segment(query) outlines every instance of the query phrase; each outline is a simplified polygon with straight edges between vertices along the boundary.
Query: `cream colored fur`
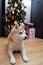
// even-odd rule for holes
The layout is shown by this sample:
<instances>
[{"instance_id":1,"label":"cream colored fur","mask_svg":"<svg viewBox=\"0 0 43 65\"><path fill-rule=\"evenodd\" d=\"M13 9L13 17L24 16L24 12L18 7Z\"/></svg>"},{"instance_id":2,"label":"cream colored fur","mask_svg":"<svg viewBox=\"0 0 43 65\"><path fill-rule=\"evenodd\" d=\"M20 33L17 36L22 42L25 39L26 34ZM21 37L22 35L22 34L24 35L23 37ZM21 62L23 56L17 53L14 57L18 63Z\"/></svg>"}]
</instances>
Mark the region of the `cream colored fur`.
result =
<instances>
[{"instance_id":1,"label":"cream colored fur","mask_svg":"<svg viewBox=\"0 0 43 65\"><path fill-rule=\"evenodd\" d=\"M17 28L15 27L13 27L9 35L8 36L8 54L10 59L10 63L15 64L16 62L16 60L13 54L13 51L20 51L22 55L22 57L24 61L28 61L28 57L26 55L24 45L24 40L23 40L26 36L26 34L24 28L20 26L17 26ZM18 34L21 32L22 32L22 34Z\"/></svg>"}]
</instances>

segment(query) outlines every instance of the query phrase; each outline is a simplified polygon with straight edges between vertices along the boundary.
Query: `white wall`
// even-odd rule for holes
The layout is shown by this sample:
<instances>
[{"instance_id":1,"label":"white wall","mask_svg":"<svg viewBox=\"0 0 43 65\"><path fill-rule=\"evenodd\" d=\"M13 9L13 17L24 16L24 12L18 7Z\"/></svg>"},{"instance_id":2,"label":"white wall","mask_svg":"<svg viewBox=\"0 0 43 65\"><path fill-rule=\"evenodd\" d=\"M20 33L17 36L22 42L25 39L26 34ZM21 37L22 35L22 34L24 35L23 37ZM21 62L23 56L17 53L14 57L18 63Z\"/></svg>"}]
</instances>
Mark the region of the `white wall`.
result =
<instances>
[{"instance_id":1,"label":"white wall","mask_svg":"<svg viewBox=\"0 0 43 65\"><path fill-rule=\"evenodd\" d=\"M5 10L7 8L8 4L8 0L5 0Z\"/></svg>"},{"instance_id":2,"label":"white wall","mask_svg":"<svg viewBox=\"0 0 43 65\"><path fill-rule=\"evenodd\" d=\"M26 17L25 22L28 23L30 22L30 18L31 12L31 0L23 0L24 6L25 4L27 8L25 10L27 14L26 13ZM7 8L8 4L8 0L5 0L5 10Z\"/></svg>"}]
</instances>

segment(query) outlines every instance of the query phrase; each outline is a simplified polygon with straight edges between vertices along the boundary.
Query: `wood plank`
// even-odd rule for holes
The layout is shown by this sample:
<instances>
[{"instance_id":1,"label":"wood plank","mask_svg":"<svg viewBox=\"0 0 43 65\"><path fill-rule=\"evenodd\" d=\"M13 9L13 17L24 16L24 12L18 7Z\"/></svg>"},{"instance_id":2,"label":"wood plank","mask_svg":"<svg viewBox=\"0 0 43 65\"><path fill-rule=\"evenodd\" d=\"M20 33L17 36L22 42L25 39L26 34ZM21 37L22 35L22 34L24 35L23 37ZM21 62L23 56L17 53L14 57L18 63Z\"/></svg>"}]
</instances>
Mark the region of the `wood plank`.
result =
<instances>
[{"instance_id":1,"label":"wood plank","mask_svg":"<svg viewBox=\"0 0 43 65\"><path fill-rule=\"evenodd\" d=\"M19 54L15 53L14 55L16 59L16 64L14 65L43 65L43 39L35 38L31 39L27 39L25 42L25 48L27 53L28 59L29 57L29 62L25 63L22 59L21 55L18 53ZM11 65L10 62L9 58L7 54L7 38L0 38L0 65Z\"/></svg>"}]
</instances>

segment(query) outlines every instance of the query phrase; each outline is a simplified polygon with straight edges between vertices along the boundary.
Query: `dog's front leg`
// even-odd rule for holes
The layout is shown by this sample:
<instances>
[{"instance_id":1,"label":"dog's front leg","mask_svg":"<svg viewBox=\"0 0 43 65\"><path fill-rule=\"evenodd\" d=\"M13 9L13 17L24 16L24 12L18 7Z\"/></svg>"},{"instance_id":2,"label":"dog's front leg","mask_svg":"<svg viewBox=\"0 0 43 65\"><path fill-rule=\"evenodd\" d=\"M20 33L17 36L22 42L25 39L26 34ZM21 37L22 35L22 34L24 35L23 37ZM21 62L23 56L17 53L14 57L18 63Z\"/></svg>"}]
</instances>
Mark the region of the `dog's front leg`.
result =
<instances>
[{"instance_id":1,"label":"dog's front leg","mask_svg":"<svg viewBox=\"0 0 43 65\"><path fill-rule=\"evenodd\" d=\"M16 62L15 58L14 58L12 50L8 50L8 54L10 58L10 62L11 64L15 64Z\"/></svg>"},{"instance_id":2,"label":"dog's front leg","mask_svg":"<svg viewBox=\"0 0 43 65\"><path fill-rule=\"evenodd\" d=\"M27 58L24 46L24 42L22 48L21 52L23 60L26 62L28 61L28 56Z\"/></svg>"},{"instance_id":3,"label":"dog's front leg","mask_svg":"<svg viewBox=\"0 0 43 65\"><path fill-rule=\"evenodd\" d=\"M21 53L24 61L27 62L28 62L28 56L27 58L24 48Z\"/></svg>"}]
</instances>

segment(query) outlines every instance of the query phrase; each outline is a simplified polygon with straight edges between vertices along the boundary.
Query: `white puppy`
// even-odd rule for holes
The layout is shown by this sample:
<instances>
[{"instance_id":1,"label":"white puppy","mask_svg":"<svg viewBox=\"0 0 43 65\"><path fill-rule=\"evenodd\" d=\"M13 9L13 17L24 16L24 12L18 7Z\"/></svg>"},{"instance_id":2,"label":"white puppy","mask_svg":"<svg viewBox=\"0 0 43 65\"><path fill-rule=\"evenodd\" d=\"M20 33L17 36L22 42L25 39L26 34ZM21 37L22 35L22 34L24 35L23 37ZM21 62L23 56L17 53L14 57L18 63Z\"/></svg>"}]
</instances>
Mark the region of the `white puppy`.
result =
<instances>
[{"instance_id":1,"label":"white puppy","mask_svg":"<svg viewBox=\"0 0 43 65\"><path fill-rule=\"evenodd\" d=\"M15 26L17 27L13 27L9 35L8 36L8 53L10 60L11 63L14 64L16 63L15 57L13 55L13 51L20 51L22 55L22 57L24 61L28 61L28 57L26 55L24 45L24 39L28 38L27 37L27 36L23 27L19 26Z\"/></svg>"}]
</instances>

